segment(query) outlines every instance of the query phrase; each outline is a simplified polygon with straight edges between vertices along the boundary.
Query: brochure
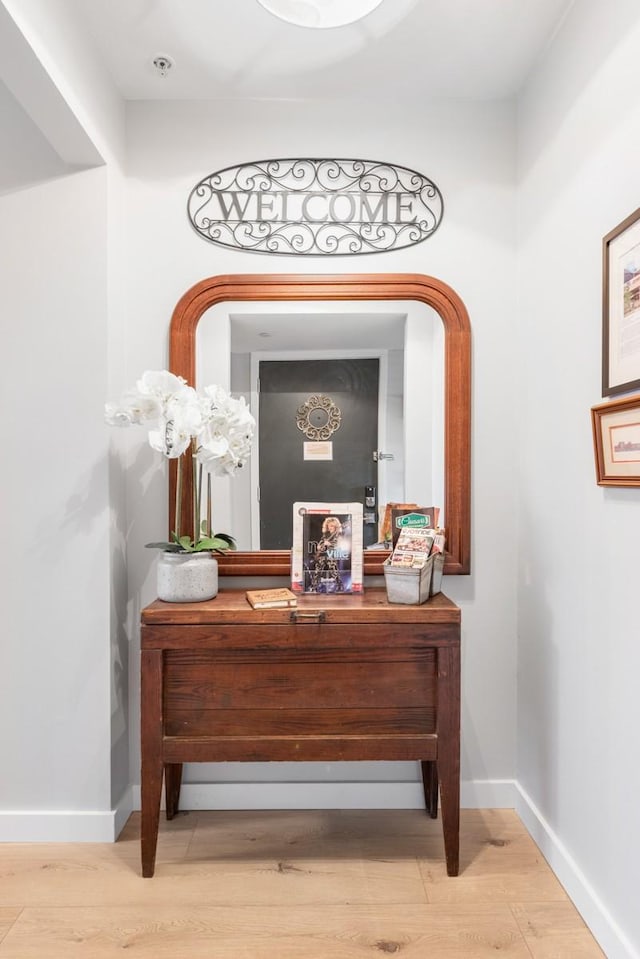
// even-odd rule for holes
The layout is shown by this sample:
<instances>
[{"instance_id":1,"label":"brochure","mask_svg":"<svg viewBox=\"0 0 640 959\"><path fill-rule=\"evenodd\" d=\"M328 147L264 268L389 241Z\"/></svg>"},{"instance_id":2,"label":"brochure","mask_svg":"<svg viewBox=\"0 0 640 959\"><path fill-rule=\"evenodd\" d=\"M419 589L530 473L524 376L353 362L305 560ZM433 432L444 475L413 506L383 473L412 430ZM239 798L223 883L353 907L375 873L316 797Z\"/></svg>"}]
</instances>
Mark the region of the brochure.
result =
<instances>
[{"instance_id":1,"label":"brochure","mask_svg":"<svg viewBox=\"0 0 640 959\"><path fill-rule=\"evenodd\" d=\"M434 506L428 507L404 507L391 507L391 528L392 548L396 545L401 531L405 529L417 529L434 528L438 526L439 508Z\"/></svg>"},{"instance_id":2,"label":"brochure","mask_svg":"<svg viewBox=\"0 0 640 959\"><path fill-rule=\"evenodd\" d=\"M399 536L391 558L391 566L406 568L421 568L426 564L434 543L435 529L424 529L407 527L400 530Z\"/></svg>"}]
</instances>

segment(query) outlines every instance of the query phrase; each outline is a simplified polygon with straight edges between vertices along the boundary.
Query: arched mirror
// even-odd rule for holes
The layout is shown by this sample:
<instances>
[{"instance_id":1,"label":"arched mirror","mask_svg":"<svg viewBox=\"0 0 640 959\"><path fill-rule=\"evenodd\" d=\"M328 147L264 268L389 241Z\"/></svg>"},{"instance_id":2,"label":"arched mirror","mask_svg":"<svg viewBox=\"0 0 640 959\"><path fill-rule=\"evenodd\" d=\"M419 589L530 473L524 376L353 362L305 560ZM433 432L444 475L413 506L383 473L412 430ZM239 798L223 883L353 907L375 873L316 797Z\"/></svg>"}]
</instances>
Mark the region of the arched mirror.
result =
<instances>
[{"instance_id":1,"label":"arched mirror","mask_svg":"<svg viewBox=\"0 0 640 959\"><path fill-rule=\"evenodd\" d=\"M203 367L201 355L203 339L199 332L199 323L206 313L207 338L211 343L211 328L221 324L214 307L222 305L227 324L231 305L246 304L244 318L266 304L282 304L282 312L291 307L343 303L340 310L373 303L396 308L396 312L386 312L392 327L399 303L414 304L412 323L419 329L423 319L418 308L441 319L442 328L436 339L441 340L443 359L442 390L442 449L441 480L442 502L427 505L441 505L447 536L446 574L466 574L470 567L470 325L464 304L449 286L431 277L413 274L371 274L367 275L232 275L207 278L186 292L175 308L170 327L170 369L194 385L207 385L197 382ZM221 575L287 576L290 572L290 555L287 549L241 550L218 557ZM424 426L420 427L422 411L421 393L410 389L409 410L414 423L409 444L409 450L431 441L432 427L424 418ZM379 550L365 550L364 575L382 575L382 564L389 553ZM182 529L189 529L191 491L186 483L182 499ZM419 373L422 362L427 372L431 366L418 346L409 348L410 361ZM174 528L175 474L172 468L170 475L170 524ZM228 325L215 349L229 352L231 345ZM412 500L424 503L431 487L422 496L416 495L414 479ZM334 355L325 339L319 342L328 355ZM225 355L224 359L228 366L231 358Z\"/></svg>"}]
</instances>

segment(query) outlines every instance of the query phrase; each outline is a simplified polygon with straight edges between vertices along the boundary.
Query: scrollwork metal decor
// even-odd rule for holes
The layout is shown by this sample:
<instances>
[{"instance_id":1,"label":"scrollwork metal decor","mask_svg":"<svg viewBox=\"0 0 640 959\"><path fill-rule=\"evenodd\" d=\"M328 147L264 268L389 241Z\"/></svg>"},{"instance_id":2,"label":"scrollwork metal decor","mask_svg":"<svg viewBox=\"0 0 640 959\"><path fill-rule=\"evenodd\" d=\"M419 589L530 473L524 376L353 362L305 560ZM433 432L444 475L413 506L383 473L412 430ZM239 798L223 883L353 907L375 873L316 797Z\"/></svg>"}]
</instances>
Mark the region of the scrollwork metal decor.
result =
<instances>
[{"instance_id":1,"label":"scrollwork metal decor","mask_svg":"<svg viewBox=\"0 0 640 959\"><path fill-rule=\"evenodd\" d=\"M296 426L312 441L327 440L340 428L342 417L341 411L329 397L324 395L312 395L305 403L300 405L296 412Z\"/></svg>"},{"instance_id":2,"label":"scrollwork metal decor","mask_svg":"<svg viewBox=\"0 0 640 959\"><path fill-rule=\"evenodd\" d=\"M190 193L187 212L194 229L205 239L223 247L275 255L358 255L404 248L424 241L437 230L443 216L443 199L438 187L426 176L408 168L384 162L354 159L323 159L302 158L256 161L222 169L201 180Z\"/></svg>"}]
</instances>

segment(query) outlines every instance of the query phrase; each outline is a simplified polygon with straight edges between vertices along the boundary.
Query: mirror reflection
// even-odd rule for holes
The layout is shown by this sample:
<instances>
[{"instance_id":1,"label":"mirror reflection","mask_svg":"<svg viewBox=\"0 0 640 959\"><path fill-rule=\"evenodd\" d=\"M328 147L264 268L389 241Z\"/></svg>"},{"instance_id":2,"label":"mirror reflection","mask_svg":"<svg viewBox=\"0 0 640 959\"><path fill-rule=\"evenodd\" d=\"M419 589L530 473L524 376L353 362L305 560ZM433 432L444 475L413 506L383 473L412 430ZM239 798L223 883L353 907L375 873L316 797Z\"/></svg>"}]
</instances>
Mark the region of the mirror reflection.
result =
<instances>
[{"instance_id":1,"label":"mirror reflection","mask_svg":"<svg viewBox=\"0 0 640 959\"><path fill-rule=\"evenodd\" d=\"M220 302L204 313L196 329L196 386L218 383L236 395L245 397L257 421L256 439L249 465L233 478L214 478L214 527L233 532L240 550L290 549L292 506L294 501L362 502L365 515L365 546L372 549L378 540L380 508L390 501L444 506L444 333L441 317L424 302L372 301Z\"/></svg>"}]
</instances>

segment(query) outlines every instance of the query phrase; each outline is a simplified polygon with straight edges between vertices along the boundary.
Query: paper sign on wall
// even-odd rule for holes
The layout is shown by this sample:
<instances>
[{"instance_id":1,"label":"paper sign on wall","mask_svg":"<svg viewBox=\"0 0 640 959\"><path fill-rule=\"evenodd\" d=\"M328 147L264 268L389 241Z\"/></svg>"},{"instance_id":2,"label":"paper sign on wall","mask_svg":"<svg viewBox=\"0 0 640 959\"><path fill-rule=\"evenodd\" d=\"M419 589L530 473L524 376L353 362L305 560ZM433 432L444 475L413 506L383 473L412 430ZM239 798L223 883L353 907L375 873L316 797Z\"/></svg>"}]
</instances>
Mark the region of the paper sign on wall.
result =
<instances>
[{"instance_id":1,"label":"paper sign on wall","mask_svg":"<svg viewBox=\"0 0 640 959\"><path fill-rule=\"evenodd\" d=\"M329 461L333 460L333 446L332 441L312 441L303 443L303 459L306 461L320 460Z\"/></svg>"}]
</instances>

